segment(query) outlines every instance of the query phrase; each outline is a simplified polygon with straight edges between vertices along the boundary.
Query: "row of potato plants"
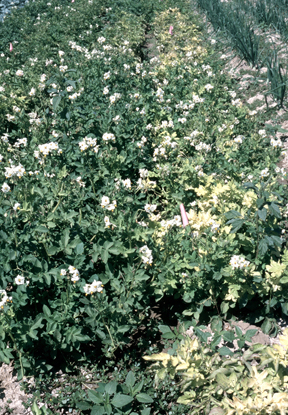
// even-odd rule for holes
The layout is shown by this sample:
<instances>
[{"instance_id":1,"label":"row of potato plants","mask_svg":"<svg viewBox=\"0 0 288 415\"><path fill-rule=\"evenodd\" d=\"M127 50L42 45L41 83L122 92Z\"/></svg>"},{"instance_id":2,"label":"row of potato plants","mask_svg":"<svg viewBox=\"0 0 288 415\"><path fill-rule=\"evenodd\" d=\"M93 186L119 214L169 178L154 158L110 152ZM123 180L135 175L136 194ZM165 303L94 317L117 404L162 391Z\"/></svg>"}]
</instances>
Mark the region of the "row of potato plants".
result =
<instances>
[{"instance_id":1,"label":"row of potato plants","mask_svg":"<svg viewBox=\"0 0 288 415\"><path fill-rule=\"evenodd\" d=\"M0 359L8 364L13 358L20 377L32 370L49 371L58 356L68 363L87 361L90 347L96 347L100 356L112 357L116 350L129 342L129 337L144 321L152 304L168 299L167 313L177 310L179 318L193 318L197 321L216 314L227 317L253 311L257 323L279 311L287 314L287 286L286 263L281 260L286 245L285 232L286 200L282 180L287 173L277 166L283 143L266 132L233 92L233 81L226 77L221 62L211 62L209 55L213 47L205 45L201 40L198 23L187 1L179 1L177 9L172 2L119 2L114 5L90 0L78 2L36 2L14 13L1 24L0 94L1 140L0 270L1 284L1 328ZM154 33L156 45L151 58L142 51L150 28ZM190 224L183 229L179 207L182 202L186 208Z\"/></svg>"}]
</instances>

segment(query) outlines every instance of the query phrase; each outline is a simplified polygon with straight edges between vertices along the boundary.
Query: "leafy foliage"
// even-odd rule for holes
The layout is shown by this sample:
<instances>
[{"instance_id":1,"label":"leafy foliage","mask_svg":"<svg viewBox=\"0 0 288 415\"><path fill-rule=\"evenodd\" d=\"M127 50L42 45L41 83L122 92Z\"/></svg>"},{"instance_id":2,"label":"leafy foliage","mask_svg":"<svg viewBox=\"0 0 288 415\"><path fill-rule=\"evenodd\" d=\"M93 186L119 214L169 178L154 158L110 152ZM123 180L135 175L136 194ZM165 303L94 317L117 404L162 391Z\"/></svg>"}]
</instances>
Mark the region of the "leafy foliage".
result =
<instances>
[{"instance_id":1,"label":"leafy foliage","mask_svg":"<svg viewBox=\"0 0 288 415\"><path fill-rule=\"evenodd\" d=\"M201 37L200 24L186 0L175 2L131 1L106 2L95 0L76 3L40 0L11 14L0 27L2 58L0 64L0 162L0 296L0 360L7 363L14 359L19 378L36 373L44 378L58 366L65 372L76 371L79 364L104 366L129 350L142 329L148 327L151 338L186 340L170 328L172 321L194 318L197 335L206 342L208 338L203 325L209 319L218 329L216 339L211 345L211 350L218 353L219 342L236 340L235 335L218 328L219 320L249 312L268 334L274 329L274 314L287 312L286 240L283 231L287 213L285 189L279 180L287 174L276 166L282 149L270 130L265 131L233 91L233 81L223 73L224 63L211 60L209 48ZM125 371L125 381L111 374L84 396L82 392L69 395L74 408L94 413L140 413L146 415L153 411L159 397L145 376ZM247 40L254 64L258 60L257 40L246 23ZM184 228L179 213L179 204L186 206L189 225ZM224 345L214 361L221 366L228 348ZM250 337L237 332L239 348ZM213 360L212 353L203 351L208 367ZM32 406L36 414L44 411L35 401ZM161 311L160 322L155 318L157 306ZM176 400L174 389L166 395ZM195 343L195 353L199 354L199 345ZM202 374L197 381L202 382L206 375ZM147 47L147 38L154 42ZM14 49L8 52L10 41ZM178 405L174 413L183 410Z\"/></svg>"}]
</instances>

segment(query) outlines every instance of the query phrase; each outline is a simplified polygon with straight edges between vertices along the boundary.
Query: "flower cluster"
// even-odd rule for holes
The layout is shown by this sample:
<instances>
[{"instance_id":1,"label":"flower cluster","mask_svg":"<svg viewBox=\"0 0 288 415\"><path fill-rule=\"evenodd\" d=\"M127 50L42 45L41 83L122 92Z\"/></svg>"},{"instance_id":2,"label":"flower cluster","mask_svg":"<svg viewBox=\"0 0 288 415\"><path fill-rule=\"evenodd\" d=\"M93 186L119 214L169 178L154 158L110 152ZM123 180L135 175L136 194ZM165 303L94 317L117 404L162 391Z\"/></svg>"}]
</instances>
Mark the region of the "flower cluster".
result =
<instances>
[{"instance_id":1,"label":"flower cluster","mask_svg":"<svg viewBox=\"0 0 288 415\"><path fill-rule=\"evenodd\" d=\"M12 297L8 297L7 294L8 293L4 290L0 290L0 296L1 294L0 303L0 308L3 309L5 304L10 301L11 303L12 301Z\"/></svg>"},{"instance_id":2,"label":"flower cluster","mask_svg":"<svg viewBox=\"0 0 288 415\"><path fill-rule=\"evenodd\" d=\"M231 257L230 261L230 265L231 265L233 269L240 269L247 268L249 266L250 262L246 260L242 257L237 255L235 255Z\"/></svg>"},{"instance_id":3,"label":"flower cluster","mask_svg":"<svg viewBox=\"0 0 288 415\"><path fill-rule=\"evenodd\" d=\"M212 89L215 87L210 84L206 84L208 85L204 85L206 86L204 87L208 92L212 90Z\"/></svg>"},{"instance_id":4,"label":"flower cluster","mask_svg":"<svg viewBox=\"0 0 288 415\"><path fill-rule=\"evenodd\" d=\"M77 97L81 95L81 92L74 92L73 94L68 96L68 98L72 101L74 101Z\"/></svg>"},{"instance_id":5,"label":"flower cluster","mask_svg":"<svg viewBox=\"0 0 288 415\"><path fill-rule=\"evenodd\" d=\"M148 177L149 173L150 172L146 169L139 169L139 173L141 178L144 179Z\"/></svg>"},{"instance_id":6,"label":"flower cluster","mask_svg":"<svg viewBox=\"0 0 288 415\"><path fill-rule=\"evenodd\" d=\"M160 223L162 228L167 229L174 226L181 227L182 225L181 216L179 215L175 215L173 219L167 220L162 220Z\"/></svg>"},{"instance_id":7,"label":"flower cluster","mask_svg":"<svg viewBox=\"0 0 288 415\"><path fill-rule=\"evenodd\" d=\"M2 137L1 135L1 139L4 143L8 143L9 137L8 133L4 133Z\"/></svg>"},{"instance_id":8,"label":"flower cluster","mask_svg":"<svg viewBox=\"0 0 288 415\"><path fill-rule=\"evenodd\" d=\"M174 124L172 120L166 121L168 120L163 120L160 125L159 124L156 128L155 126L155 131L156 131L162 128L164 129L169 128L174 128ZM148 129L148 125L147 124L146 129Z\"/></svg>"},{"instance_id":9,"label":"flower cluster","mask_svg":"<svg viewBox=\"0 0 288 415\"><path fill-rule=\"evenodd\" d=\"M97 281L95 280L90 284L85 284L85 286L83 288L84 292L86 296L89 294L94 294L92 293L98 292L102 293L103 292L103 288L104 286L101 281Z\"/></svg>"},{"instance_id":10,"label":"flower cluster","mask_svg":"<svg viewBox=\"0 0 288 415\"><path fill-rule=\"evenodd\" d=\"M149 213L151 213L155 211L157 207L157 205L146 204L144 207L144 210Z\"/></svg>"},{"instance_id":11,"label":"flower cluster","mask_svg":"<svg viewBox=\"0 0 288 415\"><path fill-rule=\"evenodd\" d=\"M159 102L163 102L164 100L164 91L160 88L158 88L156 92L157 101Z\"/></svg>"},{"instance_id":12,"label":"flower cluster","mask_svg":"<svg viewBox=\"0 0 288 415\"><path fill-rule=\"evenodd\" d=\"M202 151L203 150L207 152L210 152L211 150L211 145L209 144L205 144L207 143L200 142L199 144L195 145L195 149L198 151ZM191 145L193 145L192 142Z\"/></svg>"},{"instance_id":13,"label":"flower cluster","mask_svg":"<svg viewBox=\"0 0 288 415\"><path fill-rule=\"evenodd\" d=\"M81 176L78 176L76 179L76 181L79 185L81 187L85 187L85 182L82 181L81 178L82 180Z\"/></svg>"},{"instance_id":14,"label":"flower cluster","mask_svg":"<svg viewBox=\"0 0 288 415\"><path fill-rule=\"evenodd\" d=\"M283 144L281 140L282 139L276 139L276 140L272 138L271 137L270 143L272 147L282 147L283 145Z\"/></svg>"},{"instance_id":15,"label":"flower cluster","mask_svg":"<svg viewBox=\"0 0 288 415\"><path fill-rule=\"evenodd\" d=\"M115 93L109 97L110 103L113 104L118 100L121 98L121 94L119 93Z\"/></svg>"},{"instance_id":16,"label":"flower cluster","mask_svg":"<svg viewBox=\"0 0 288 415\"><path fill-rule=\"evenodd\" d=\"M235 139L234 137L234 142L240 144L242 144L244 139L245 139L245 137L240 135L238 135Z\"/></svg>"},{"instance_id":17,"label":"flower cluster","mask_svg":"<svg viewBox=\"0 0 288 415\"><path fill-rule=\"evenodd\" d=\"M266 168L260 172L260 175L261 179L265 177L268 177L269 175L269 170L270 169Z\"/></svg>"},{"instance_id":18,"label":"flower cluster","mask_svg":"<svg viewBox=\"0 0 288 415\"><path fill-rule=\"evenodd\" d=\"M142 137L140 142L137 142L137 146L140 148L144 147L145 143L147 142L147 138L143 136Z\"/></svg>"},{"instance_id":19,"label":"flower cluster","mask_svg":"<svg viewBox=\"0 0 288 415\"><path fill-rule=\"evenodd\" d=\"M113 230L114 227L116 227L116 225L110 222L110 220L108 216L105 216L104 218L105 228L110 228L111 225Z\"/></svg>"},{"instance_id":20,"label":"flower cluster","mask_svg":"<svg viewBox=\"0 0 288 415\"><path fill-rule=\"evenodd\" d=\"M18 166L14 166L12 163L11 166L12 167L5 167L5 177L8 178L15 176L16 176L19 178L21 178L25 173L25 169L20 163ZM10 162L11 163L11 159Z\"/></svg>"},{"instance_id":21,"label":"flower cluster","mask_svg":"<svg viewBox=\"0 0 288 415\"><path fill-rule=\"evenodd\" d=\"M99 145L97 145L97 138L88 137L84 137L84 139L78 143L80 148L81 152L84 151L89 148L92 148L95 153L98 153L99 149Z\"/></svg>"},{"instance_id":22,"label":"flower cluster","mask_svg":"<svg viewBox=\"0 0 288 415\"><path fill-rule=\"evenodd\" d=\"M104 133L102 137L103 141L107 141L105 142L111 141L109 140L115 141L115 137L114 134L110 133Z\"/></svg>"},{"instance_id":23,"label":"flower cluster","mask_svg":"<svg viewBox=\"0 0 288 415\"><path fill-rule=\"evenodd\" d=\"M160 146L158 147L154 150L153 157L153 161L157 161L157 156L161 156L165 158L166 159L167 159L166 150L164 147Z\"/></svg>"},{"instance_id":24,"label":"flower cluster","mask_svg":"<svg viewBox=\"0 0 288 415\"><path fill-rule=\"evenodd\" d=\"M39 158L39 152L43 154L45 158L51 152L56 149L58 154L62 153L62 150L59 148L58 143L54 142L49 142L51 143L47 143L40 145L38 145L39 151L36 150L33 155L37 158Z\"/></svg>"},{"instance_id":25,"label":"flower cluster","mask_svg":"<svg viewBox=\"0 0 288 415\"><path fill-rule=\"evenodd\" d=\"M106 208L108 210L114 211L114 210L117 206L117 204L115 200L110 204L110 200L107 196L103 196L101 200L101 206L102 208Z\"/></svg>"},{"instance_id":26,"label":"flower cluster","mask_svg":"<svg viewBox=\"0 0 288 415\"><path fill-rule=\"evenodd\" d=\"M261 129L263 130L259 130L258 133L260 135L264 138L267 136L266 131L267 130Z\"/></svg>"},{"instance_id":27,"label":"flower cluster","mask_svg":"<svg viewBox=\"0 0 288 415\"><path fill-rule=\"evenodd\" d=\"M219 232L220 226L221 225L212 219L210 223L211 231L214 232Z\"/></svg>"},{"instance_id":28,"label":"flower cluster","mask_svg":"<svg viewBox=\"0 0 288 415\"><path fill-rule=\"evenodd\" d=\"M23 137L25 138L19 139L17 139L13 146L14 147L19 148L21 144L22 145L25 147L27 146L27 138Z\"/></svg>"},{"instance_id":29,"label":"flower cluster","mask_svg":"<svg viewBox=\"0 0 288 415\"><path fill-rule=\"evenodd\" d=\"M152 251L145 245L139 249L139 252L142 254L141 257L143 263L146 264L152 265L153 261Z\"/></svg>"},{"instance_id":30,"label":"flower cluster","mask_svg":"<svg viewBox=\"0 0 288 415\"><path fill-rule=\"evenodd\" d=\"M37 113L33 112L28 114L30 119L29 120L29 121L31 125L35 123L38 127L41 123L41 118L37 118Z\"/></svg>"},{"instance_id":31,"label":"flower cluster","mask_svg":"<svg viewBox=\"0 0 288 415\"><path fill-rule=\"evenodd\" d=\"M71 281L74 283L76 283L80 279L79 275L79 271L74 267L70 265L68 268L68 271L71 277ZM62 276L68 275L67 274L67 270L65 269L61 269L60 274Z\"/></svg>"},{"instance_id":32,"label":"flower cluster","mask_svg":"<svg viewBox=\"0 0 288 415\"><path fill-rule=\"evenodd\" d=\"M283 168L281 168L277 166L275 169L275 172L283 177L283 178L287 176L287 172L286 172L285 168L281 167Z\"/></svg>"}]
</instances>

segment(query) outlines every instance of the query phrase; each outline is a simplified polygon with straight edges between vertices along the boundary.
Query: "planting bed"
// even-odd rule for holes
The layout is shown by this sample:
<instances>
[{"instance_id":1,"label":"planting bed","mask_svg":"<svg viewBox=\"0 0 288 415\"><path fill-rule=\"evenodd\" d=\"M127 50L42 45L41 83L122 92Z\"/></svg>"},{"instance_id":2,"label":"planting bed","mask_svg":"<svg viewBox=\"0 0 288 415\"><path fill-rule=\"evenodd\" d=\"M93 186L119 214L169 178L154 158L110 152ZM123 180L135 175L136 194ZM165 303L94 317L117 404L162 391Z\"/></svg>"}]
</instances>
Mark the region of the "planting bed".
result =
<instances>
[{"instance_id":1,"label":"planting bed","mask_svg":"<svg viewBox=\"0 0 288 415\"><path fill-rule=\"evenodd\" d=\"M115 2L94 0L48 1L38 0L14 11L0 25L0 197L0 355L3 383L7 395L2 404L1 413L102 415L259 414L284 414L288 407L287 355L288 334L285 330L288 312L288 253L286 247L288 205L286 183L286 116L285 73L276 57L268 62L268 85L263 62L254 53L251 68L244 66L237 72L230 68L238 57L239 36L234 35L235 46L225 51L228 36L218 32L220 21L212 23L218 34L209 30L208 17L196 5L185 0L140 1L119 0ZM23 402L9 402L9 387L22 388ZM270 108L260 108L266 91ZM17 379L6 376L12 366ZM259 46L265 39L265 26L260 35Z\"/></svg>"}]
</instances>

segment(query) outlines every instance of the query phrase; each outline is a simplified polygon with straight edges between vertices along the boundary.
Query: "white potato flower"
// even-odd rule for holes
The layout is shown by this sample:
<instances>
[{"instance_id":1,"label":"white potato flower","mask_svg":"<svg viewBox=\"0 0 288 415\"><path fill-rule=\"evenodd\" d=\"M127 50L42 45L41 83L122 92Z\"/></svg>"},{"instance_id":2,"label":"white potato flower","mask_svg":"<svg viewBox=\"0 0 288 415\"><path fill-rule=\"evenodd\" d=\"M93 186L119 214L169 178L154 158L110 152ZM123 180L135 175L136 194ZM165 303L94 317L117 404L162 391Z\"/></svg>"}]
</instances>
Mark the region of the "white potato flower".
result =
<instances>
[{"instance_id":1,"label":"white potato flower","mask_svg":"<svg viewBox=\"0 0 288 415\"><path fill-rule=\"evenodd\" d=\"M144 210L149 213L152 212L153 212L157 209L157 205L146 204L144 207Z\"/></svg>"},{"instance_id":2,"label":"white potato flower","mask_svg":"<svg viewBox=\"0 0 288 415\"><path fill-rule=\"evenodd\" d=\"M108 227L109 228L111 224L111 223L108 216L105 216L104 219L105 227Z\"/></svg>"},{"instance_id":3,"label":"white potato flower","mask_svg":"<svg viewBox=\"0 0 288 415\"><path fill-rule=\"evenodd\" d=\"M1 189L3 193L6 193L10 191L10 186L6 183L3 184Z\"/></svg>"},{"instance_id":4,"label":"white potato flower","mask_svg":"<svg viewBox=\"0 0 288 415\"><path fill-rule=\"evenodd\" d=\"M23 285L25 282L25 278L23 276L19 275L15 278L15 283L18 285Z\"/></svg>"},{"instance_id":5,"label":"white potato flower","mask_svg":"<svg viewBox=\"0 0 288 415\"><path fill-rule=\"evenodd\" d=\"M247 268L249 266L250 262L245 260L246 259L242 257L237 255L235 255L231 257L230 264L231 265L233 269L240 269Z\"/></svg>"},{"instance_id":6,"label":"white potato flower","mask_svg":"<svg viewBox=\"0 0 288 415\"><path fill-rule=\"evenodd\" d=\"M101 204L102 208L108 206L110 204L110 200L107 196L103 196L101 200Z\"/></svg>"}]
</instances>

